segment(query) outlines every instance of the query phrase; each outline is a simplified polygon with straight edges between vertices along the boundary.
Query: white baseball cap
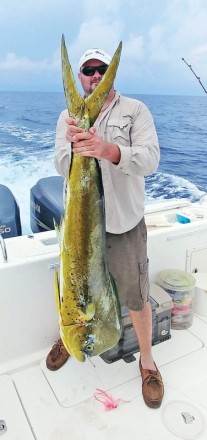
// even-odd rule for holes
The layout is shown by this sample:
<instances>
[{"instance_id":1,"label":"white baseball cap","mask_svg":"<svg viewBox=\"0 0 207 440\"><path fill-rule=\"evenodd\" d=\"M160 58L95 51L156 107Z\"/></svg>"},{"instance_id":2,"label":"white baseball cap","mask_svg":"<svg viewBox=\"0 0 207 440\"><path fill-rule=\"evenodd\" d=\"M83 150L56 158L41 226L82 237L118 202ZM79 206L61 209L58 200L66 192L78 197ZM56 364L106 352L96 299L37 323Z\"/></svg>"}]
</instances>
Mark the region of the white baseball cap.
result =
<instances>
[{"instance_id":1,"label":"white baseball cap","mask_svg":"<svg viewBox=\"0 0 207 440\"><path fill-rule=\"evenodd\" d=\"M95 48L91 49L88 49L88 50L84 52L79 61L79 68L81 68L84 63L92 59L96 59L103 62L108 65L110 64L112 57L107 53L101 49Z\"/></svg>"}]
</instances>

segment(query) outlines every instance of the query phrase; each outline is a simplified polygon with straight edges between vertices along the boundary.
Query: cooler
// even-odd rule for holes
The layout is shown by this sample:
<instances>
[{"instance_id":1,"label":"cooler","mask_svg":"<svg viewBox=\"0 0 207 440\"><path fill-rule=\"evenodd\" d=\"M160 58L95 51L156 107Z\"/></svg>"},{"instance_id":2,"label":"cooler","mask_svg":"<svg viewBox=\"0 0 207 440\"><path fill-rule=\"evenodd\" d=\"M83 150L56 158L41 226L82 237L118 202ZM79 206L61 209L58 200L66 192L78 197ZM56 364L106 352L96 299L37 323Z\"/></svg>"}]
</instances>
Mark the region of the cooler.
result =
<instances>
[{"instance_id":1,"label":"cooler","mask_svg":"<svg viewBox=\"0 0 207 440\"><path fill-rule=\"evenodd\" d=\"M157 344L171 337L170 332L170 322L173 303L171 297L159 286L155 284L151 284L150 289L150 301L152 309L152 345ZM122 359L126 362L131 362L136 359L133 354L139 351L139 347L136 335L135 333L126 307L122 307L122 316L123 332L118 344L111 349L101 354L102 359L106 362L111 363L116 361Z\"/></svg>"}]
</instances>

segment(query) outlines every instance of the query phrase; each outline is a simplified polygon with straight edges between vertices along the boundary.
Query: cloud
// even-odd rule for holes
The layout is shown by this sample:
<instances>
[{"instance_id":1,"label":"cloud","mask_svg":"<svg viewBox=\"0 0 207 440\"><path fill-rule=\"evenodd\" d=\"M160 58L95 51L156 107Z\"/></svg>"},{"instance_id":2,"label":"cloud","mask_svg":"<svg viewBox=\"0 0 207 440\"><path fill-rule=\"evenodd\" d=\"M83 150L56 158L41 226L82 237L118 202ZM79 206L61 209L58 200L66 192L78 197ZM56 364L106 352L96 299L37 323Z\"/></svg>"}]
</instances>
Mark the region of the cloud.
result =
<instances>
[{"instance_id":1,"label":"cloud","mask_svg":"<svg viewBox=\"0 0 207 440\"><path fill-rule=\"evenodd\" d=\"M119 42L121 38L122 30L122 23L115 19L105 22L102 18L98 17L97 18L93 18L88 21L84 21L80 26L77 36L74 42L70 47L70 51L73 55L77 55L78 59L82 52L91 47L100 47L104 49L109 52L114 51Z\"/></svg>"},{"instance_id":2,"label":"cloud","mask_svg":"<svg viewBox=\"0 0 207 440\"><path fill-rule=\"evenodd\" d=\"M94 0L86 0L82 2L83 10L83 15L87 21L93 17L102 17L103 21L111 21L113 16L119 16L121 12L122 6L122 0L110 0L110 2L106 2L102 0L95 0L95 4L94 5Z\"/></svg>"},{"instance_id":3,"label":"cloud","mask_svg":"<svg viewBox=\"0 0 207 440\"><path fill-rule=\"evenodd\" d=\"M207 10L206 0L172 0L168 2L164 0L155 1L151 0L111 0L107 2L100 0L27 0L20 2L16 12L17 0L9 0L0 3L0 16L2 17L0 47L0 68L2 77L4 72L4 84L9 78L9 73L22 72L21 79L28 72L41 76L41 72L47 72L42 78L54 76L54 83L60 75L56 73L61 71L60 50L61 33L64 33L70 59L74 72L77 72L78 59L85 50L91 47L100 47L113 54L122 39L123 45L122 56L117 78L121 78L121 89L131 89L136 90L142 83L147 91L152 85L155 92L159 87L171 90L172 81L179 86L184 81L190 85L194 82L181 60L183 56L202 76L204 80L207 75L207 28L206 24Z\"/></svg>"},{"instance_id":4,"label":"cloud","mask_svg":"<svg viewBox=\"0 0 207 440\"><path fill-rule=\"evenodd\" d=\"M206 55L207 53L207 44L203 44L200 46L195 47L194 52L195 55L204 55L202 54Z\"/></svg>"},{"instance_id":5,"label":"cloud","mask_svg":"<svg viewBox=\"0 0 207 440\"><path fill-rule=\"evenodd\" d=\"M5 59L2 61L0 61L0 70L17 71L36 71L51 70L55 70L60 68L60 61L58 56L56 54L53 59L53 60L50 61L46 58L42 60L38 61L35 61L30 59L26 57L19 57L13 52L7 54Z\"/></svg>"},{"instance_id":6,"label":"cloud","mask_svg":"<svg viewBox=\"0 0 207 440\"><path fill-rule=\"evenodd\" d=\"M130 37L126 43L124 45L124 55L127 60L127 58L136 61L143 59L144 55L144 40L143 36L136 36L134 37Z\"/></svg>"}]
</instances>

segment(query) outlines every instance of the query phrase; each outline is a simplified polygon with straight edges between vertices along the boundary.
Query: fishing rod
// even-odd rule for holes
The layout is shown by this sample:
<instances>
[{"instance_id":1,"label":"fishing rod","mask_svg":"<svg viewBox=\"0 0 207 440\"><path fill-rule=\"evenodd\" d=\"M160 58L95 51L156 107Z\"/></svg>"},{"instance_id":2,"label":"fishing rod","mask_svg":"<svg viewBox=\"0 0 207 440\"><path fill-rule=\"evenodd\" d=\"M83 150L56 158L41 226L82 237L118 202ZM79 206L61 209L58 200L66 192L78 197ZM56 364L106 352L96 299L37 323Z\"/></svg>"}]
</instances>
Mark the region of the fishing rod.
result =
<instances>
[{"instance_id":1,"label":"fishing rod","mask_svg":"<svg viewBox=\"0 0 207 440\"><path fill-rule=\"evenodd\" d=\"M196 78L199 82L206 94L207 94L207 91L203 85L200 79L200 77L198 77L192 68L192 66L186 62L184 58L182 58L182 59L190 69L193 73Z\"/></svg>"}]
</instances>

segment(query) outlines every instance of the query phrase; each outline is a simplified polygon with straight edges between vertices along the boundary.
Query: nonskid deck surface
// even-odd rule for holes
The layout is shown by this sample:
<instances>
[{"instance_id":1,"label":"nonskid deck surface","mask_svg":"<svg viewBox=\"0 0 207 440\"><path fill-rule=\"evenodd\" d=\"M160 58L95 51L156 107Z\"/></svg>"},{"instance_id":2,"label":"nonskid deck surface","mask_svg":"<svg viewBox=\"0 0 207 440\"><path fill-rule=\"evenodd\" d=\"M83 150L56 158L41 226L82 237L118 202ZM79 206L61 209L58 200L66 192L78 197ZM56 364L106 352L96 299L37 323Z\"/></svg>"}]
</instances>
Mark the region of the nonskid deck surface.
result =
<instances>
[{"instance_id":1,"label":"nonskid deck surface","mask_svg":"<svg viewBox=\"0 0 207 440\"><path fill-rule=\"evenodd\" d=\"M137 361L128 364L123 361L107 364L99 357L81 364L71 358L59 371L51 372L45 367L45 359L34 366L29 366L10 375L6 373L0 376L0 435L3 440L87 440L126 439L135 440L139 439L144 440L196 439L207 440L207 319L194 316L193 325L187 330L172 330L172 338L153 347L153 355L164 379L165 387L165 395L161 409L153 410L147 408L143 401L141 393L141 380ZM97 388L105 390L116 399L122 399L117 408L107 412L102 404L94 399L94 394ZM139 353L135 356L139 360Z\"/></svg>"}]
</instances>

